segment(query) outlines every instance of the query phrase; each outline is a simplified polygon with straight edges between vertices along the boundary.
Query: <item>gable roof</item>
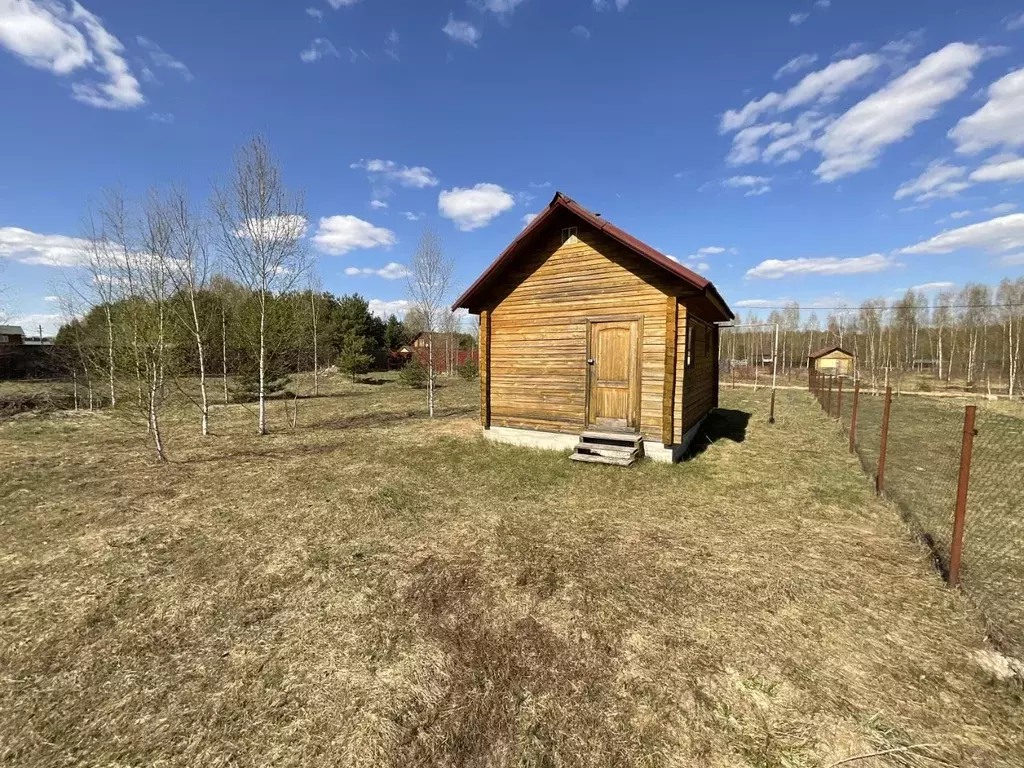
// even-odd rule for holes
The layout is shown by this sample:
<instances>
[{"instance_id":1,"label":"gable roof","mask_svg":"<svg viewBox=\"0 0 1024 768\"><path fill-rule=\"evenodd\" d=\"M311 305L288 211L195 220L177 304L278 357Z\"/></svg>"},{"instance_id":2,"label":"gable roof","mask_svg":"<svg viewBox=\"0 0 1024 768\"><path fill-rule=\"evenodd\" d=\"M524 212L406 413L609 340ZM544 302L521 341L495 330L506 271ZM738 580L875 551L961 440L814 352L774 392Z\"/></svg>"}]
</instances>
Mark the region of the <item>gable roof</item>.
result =
<instances>
[{"instance_id":1,"label":"gable roof","mask_svg":"<svg viewBox=\"0 0 1024 768\"><path fill-rule=\"evenodd\" d=\"M24 332L22 326L10 325L0 325L0 334L9 335L13 335L24 336Z\"/></svg>"},{"instance_id":2,"label":"gable roof","mask_svg":"<svg viewBox=\"0 0 1024 768\"><path fill-rule=\"evenodd\" d=\"M470 308L485 290L521 252L525 244L551 220L555 213L561 210L569 211L595 229L603 233L684 283L704 298L708 306L720 321L732 320L735 316L711 282L649 246L600 216L593 213L558 191L547 208L537 216L455 302L453 308Z\"/></svg>"},{"instance_id":3,"label":"gable roof","mask_svg":"<svg viewBox=\"0 0 1024 768\"><path fill-rule=\"evenodd\" d=\"M854 355L847 350L837 345L833 345L819 349L809 355L810 360L822 357L833 352L841 352L852 358Z\"/></svg>"}]
</instances>

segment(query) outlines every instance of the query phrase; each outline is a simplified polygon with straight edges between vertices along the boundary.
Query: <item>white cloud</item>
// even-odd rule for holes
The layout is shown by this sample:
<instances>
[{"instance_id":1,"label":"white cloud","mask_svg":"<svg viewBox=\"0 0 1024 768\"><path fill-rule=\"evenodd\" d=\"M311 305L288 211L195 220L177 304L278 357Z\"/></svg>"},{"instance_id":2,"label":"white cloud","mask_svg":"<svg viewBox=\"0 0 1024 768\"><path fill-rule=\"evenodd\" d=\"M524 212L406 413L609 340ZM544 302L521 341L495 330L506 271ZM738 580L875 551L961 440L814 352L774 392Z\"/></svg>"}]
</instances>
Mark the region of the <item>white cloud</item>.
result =
<instances>
[{"instance_id":1,"label":"white cloud","mask_svg":"<svg viewBox=\"0 0 1024 768\"><path fill-rule=\"evenodd\" d=\"M456 20L453 15L449 15L448 23L441 29L447 36L456 41L474 47L476 47L481 37L480 31L471 23L467 21Z\"/></svg>"},{"instance_id":2,"label":"white cloud","mask_svg":"<svg viewBox=\"0 0 1024 768\"><path fill-rule=\"evenodd\" d=\"M1006 266L1019 266L1024 265L1024 252L1013 254L1007 254L1001 257L998 261L999 264Z\"/></svg>"},{"instance_id":3,"label":"white cloud","mask_svg":"<svg viewBox=\"0 0 1024 768\"><path fill-rule=\"evenodd\" d=\"M968 216L972 215L972 211L968 210L961 210L949 213L950 218L957 220L968 217Z\"/></svg>"},{"instance_id":4,"label":"white cloud","mask_svg":"<svg viewBox=\"0 0 1024 768\"><path fill-rule=\"evenodd\" d=\"M393 314L399 317L403 317L407 313L410 308L410 303L406 300L402 299L398 300L390 300L370 299L368 303L368 308L371 313L384 319Z\"/></svg>"},{"instance_id":5,"label":"white cloud","mask_svg":"<svg viewBox=\"0 0 1024 768\"><path fill-rule=\"evenodd\" d=\"M537 218L539 214L535 213L526 213L522 218L522 223L524 228L533 222Z\"/></svg>"},{"instance_id":6,"label":"white cloud","mask_svg":"<svg viewBox=\"0 0 1024 768\"><path fill-rule=\"evenodd\" d=\"M47 302L51 302L52 303L60 301L60 299L58 296L50 295L51 296L47 296L43 297L43 300Z\"/></svg>"},{"instance_id":7,"label":"white cloud","mask_svg":"<svg viewBox=\"0 0 1024 768\"><path fill-rule=\"evenodd\" d=\"M867 256L850 258L827 257L821 258L801 258L786 260L771 259L763 261L747 271L746 278L778 279L796 275L847 275L880 272L899 265L889 256L875 253Z\"/></svg>"},{"instance_id":8,"label":"white cloud","mask_svg":"<svg viewBox=\"0 0 1024 768\"><path fill-rule=\"evenodd\" d=\"M593 7L599 11L605 11L610 9L613 5L612 0L592 0ZM629 5L630 0L614 0L614 7L621 12Z\"/></svg>"},{"instance_id":9,"label":"white cloud","mask_svg":"<svg viewBox=\"0 0 1024 768\"><path fill-rule=\"evenodd\" d=\"M815 7L821 9L826 9L830 8L831 4L831 0L817 0L814 4Z\"/></svg>"},{"instance_id":10,"label":"white cloud","mask_svg":"<svg viewBox=\"0 0 1024 768\"><path fill-rule=\"evenodd\" d=\"M405 265L395 262L391 262L381 269L366 267L368 268L349 267L344 270L344 274L350 276L375 276L390 280L399 279L407 277L409 273Z\"/></svg>"},{"instance_id":11,"label":"white cloud","mask_svg":"<svg viewBox=\"0 0 1024 768\"><path fill-rule=\"evenodd\" d=\"M404 211L400 213L404 217L409 221L413 222L418 221L423 218L424 214L420 213L416 213L408 211Z\"/></svg>"},{"instance_id":12,"label":"white cloud","mask_svg":"<svg viewBox=\"0 0 1024 768\"><path fill-rule=\"evenodd\" d=\"M947 165L943 160L936 160L931 162L922 174L918 177L901 185L894 194L894 199L899 200L909 197L913 197L915 201L922 202L930 199L952 197L970 186L964 179L967 168Z\"/></svg>"},{"instance_id":13,"label":"white cloud","mask_svg":"<svg viewBox=\"0 0 1024 768\"><path fill-rule=\"evenodd\" d=\"M82 265L89 244L87 240L63 235L41 234L15 227L0 227L0 257L10 258L25 264L65 267Z\"/></svg>"},{"instance_id":14,"label":"white cloud","mask_svg":"<svg viewBox=\"0 0 1024 768\"><path fill-rule=\"evenodd\" d=\"M44 336L52 336L56 334L63 322L63 316L58 313L32 313L17 316L11 319L11 324L20 326L25 330L26 334L32 336L38 333L41 325Z\"/></svg>"},{"instance_id":15,"label":"white cloud","mask_svg":"<svg viewBox=\"0 0 1024 768\"><path fill-rule=\"evenodd\" d=\"M63 7L45 3L4 0L0 5L0 44L32 67L49 71L59 75L66 75L94 61L94 56L84 34L70 22L68 13Z\"/></svg>"},{"instance_id":16,"label":"white cloud","mask_svg":"<svg viewBox=\"0 0 1024 768\"><path fill-rule=\"evenodd\" d=\"M327 0L329 5L336 10L342 7L355 5L354 4L360 0Z\"/></svg>"},{"instance_id":17,"label":"white cloud","mask_svg":"<svg viewBox=\"0 0 1024 768\"><path fill-rule=\"evenodd\" d=\"M1017 205L1013 203L1005 202L985 209L986 212L997 215L1004 215L1017 209Z\"/></svg>"},{"instance_id":18,"label":"white cloud","mask_svg":"<svg viewBox=\"0 0 1024 768\"><path fill-rule=\"evenodd\" d=\"M1013 156L997 156L987 160L985 164L981 166L971 173L970 180L977 182L1003 182L1012 183L1024 181L1024 158Z\"/></svg>"},{"instance_id":19,"label":"white cloud","mask_svg":"<svg viewBox=\"0 0 1024 768\"><path fill-rule=\"evenodd\" d=\"M326 56L330 56L338 58L340 55L337 49L330 41L325 38L318 37L311 41L308 47L300 53L300 58L303 62L308 63L316 62Z\"/></svg>"},{"instance_id":20,"label":"white cloud","mask_svg":"<svg viewBox=\"0 0 1024 768\"><path fill-rule=\"evenodd\" d=\"M1000 217L944 232L929 239L902 249L900 253L911 254L944 254L964 249L979 249L995 253L1024 248L1024 212Z\"/></svg>"},{"instance_id":21,"label":"white cloud","mask_svg":"<svg viewBox=\"0 0 1024 768\"><path fill-rule=\"evenodd\" d=\"M535 189L539 189L548 188L552 186L551 181L539 182L541 183L533 182L529 182L528 186Z\"/></svg>"},{"instance_id":22,"label":"white cloud","mask_svg":"<svg viewBox=\"0 0 1024 768\"><path fill-rule=\"evenodd\" d=\"M789 17L789 23L795 26L799 26L800 25L809 18L810 14L808 13L792 13Z\"/></svg>"},{"instance_id":23,"label":"white cloud","mask_svg":"<svg viewBox=\"0 0 1024 768\"><path fill-rule=\"evenodd\" d=\"M300 239L305 237L308 223L305 217L296 215L270 217L265 219L249 219L244 227L235 232L235 236L241 238L249 238L255 236L264 236L274 238L291 238Z\"/></svg>"},{"instance_id":24,"label":"white cloud","mask_svg":"<svg viewBox=\"0 0 1024 768\"><path fill-rule=\"evenodd\" d=\"M389 208L388 203L378 199L373 199L370 203L371 207L378 210L385 209Z\"/></svg>"},{"instance_id":25,"label":"white cloud","mask_svg":"<svg viewBox=\"0 0 1024 768\"><path fill-rule=\"evenodd\" d=\"M397 182L403 187L420 189L437 186L439 182L430 169L422 166L410 167L398 164L390 160L370 159L368 160L361 160L350 165L351 169L361 169L374 176L379 176Z\"/></svg>"},{"instance_id":26,"label":"white cloud","mask_svg":"<svg viewBox=\"0 0 1024 768\"><path fill-rule=\"evenodd\" d=\"M160 67L171 70L187 81L192 81L194 78L190 70L184 63L167 53L156 43L143 36L137 36L136 40L140 47L146 50L154 66Z\"/></svg>"},{"instance_id":27,"label":"white cloud","mask_svg":"<svg viewBox=\"0 0 1024 768\"><path fill-rule=\"evenodd\" d=\"M963 92L970 80L973 68L983 59L984 51L980 46L961 43L952 43L921 60L918 64L854 106L829 126L815 145L824 157L815 172L821 180L829 182L860 171L874 164L884 148L908 137L919 123L934 117L942 106Z\"/></svg>"},{"instance_id":28,"label":"white cloud","mask_svg":"<svg viewBox=\"0 0 1024 768\"><path fill-rule=\"evenodd\" d=\"M748 299L732 302L733 306L744 308L754 308L775 307L784 306L793 300L789 298L783 298L779 299Z\"/></svg>"},{"instance_id":29,"label":"white cloud","mask_svg":"<svg viewBox=\"0 0 1024 768\"><path fill-rule=\"evenodd\" d=\"M1024 12L1013 14L1003 19L1003 24L1006 30L1011 31L1015 31L1020 29L1024 29Z\"/></svg>"},{"instance_id":30,"label":"white cloud","mask_svg":"<svg viewBox=\"0 0 1024 768\"><path fill-rule=\"evenodd\" d=\"M1006 75L989 86L987 102L973 114L961 119L948 135L957 143L957 152L973 154L992 147L1015 147L1024 145L1024 131L1020 130L1024 122L1024 68L1020 68Z\"/></svg>"},{"instance_id":31,"label":"white cloud","mask_svg":"<svg viewBox=\"0 0 1024 768\"><path fill-rule=\"evenodd\" d=\"M398 241L395 233L385 228L377 227L370 223L351 215L336 215L320 219L317 231L313 238L314 245L324 253L339 256L356 249L365 249L379 247L390 247Z\"/></svg>"},{"instance_id":32,"label":"white cloud","mask_svg":"<svg viewBox=\"0 0 1024 768\"><path fill-rule=\"evenodd\" d=\"M883 62L883 58L875 54L864 54L851 59L845 59L831 63L822 69L806 75L784 94L770 92L759 99L752 100L739 110L727 110L720 120L720 132L725 133L753 124L767 111L783 111L814 103L828 103L833 101L847 89L857 84L880 67Z\"/></svg>"},{"instance_id":33,"label":"white cloud","mask_svg":"<svg viewBox=\"0 0 1024 768\"><path fill-rule=\"evenodd\" d=\"M768 177L748 175L743 175L739 176L732 176L722 181L722 185L729 188L733 188L746 189L745 196L758 196L771 191L770 181L772 180Z\"/></svg>"},{"instance_id":34,"label":"white cloud","mask_svg":"<svg viewBox=\"0 0 1024 768\"><path fill-rule=\"evenodd\" d=\"M838 59L842 59L851 57L859 53L865 47L863 43L858 41L855 41L845 46L834 53L833 58Z\"/></svg>"},{"instance_id":35,"label":"white cloud","mask_svg":"<svg viewBox=\"0 0 1024 768\"><path fill-rule=\"evenodd\" d=\"M818 61L818 57L816 54L801 54L789 60L776 71L773 78L777 80L788 75L796 73L811 66Z\"/></svg>"},{"instance_id":36,"label":"white cloud","mask_svg":"<svg viewBox=\"0 0 1024 768\"><path fill-rule=\"evenodd\" d=\"M821 116L818 112L811 110L800 114L794 124L785 123L772 132L773 140L765 148L761 155L761 159L765 162L787 163L799 159L806 150L812 148L815 135L831 122L832 118L828 116Z\"/></svg>"},{"instance_id":37,"label":"white cloud","mask_svg":"<svg viewBox=\"0 0 1024 768\"><path fill-rule=\"evenodd\" d=\"M718 246L710 246L704 247L698 249L697 253L703 255L715 255L723 253L726 251L726 248Z\"/></svg>"},{"instance_id":38,"label":"white cloud","mask_svg":"<svg viewBox=\"0 0 1024 768\"><path fill-rule=\"evenodd\" d=\"M587 40L591 39L591 31L586 27L582 25L576 25L571 29L571 33L583 39Z\"/></svg>"},{"instance_id":39,"label":"white cloud","mask_svg":"<svg viewBox=\"0 0 1024 768\"><path fill-rule=\"evenodd\" d=\"M138 80L133 76L123 56L124 47L120 41L105 29L99 19L76 2L72 2L71 20L78 22L85 30L96 58L94 68L105 77L106 82L77 82L72 85L72 94L75 99L90 106L107 109L129 109L138 107L145 103Z\"/></svg>"},{"instance_id":40,"label":"white cloud","mask_svg":"<svg viewBox=\"0 0 1024 768\"><path fill-rule=\"evenodd\" d=\"M955 287L955 283L951 282L929 282L920 285L912 286L910 290L918 292L932 292L946 290Z\"/></svg>"},{"instance_id":41,"label":"white cloud","mask_svg":"<svg viewBox=\"0 0 1024 768\"><path fill-rule=\"evenodd\" d=\"M400 41L400 36L396 29L391 29L385 39L385 46L384 50L385 54L396 61L400 61L400 57L398 48Z\"/></svg>"},{"instance_id":42,"label":"white cloud","mask_svg":"<svg viewBox=\"0 0 1024 768\"><path fill-rule=\"evenodd\" d=\"M322 20L323 16L323 12L321 10L314 7L308 7L305 11L307 15L313 18L318 20Z\"/></svg>"},{"instance_id":43,"label":"white cloud","mask_svg":"<svg viewBox=\"0 0 1024 768\"><path fill-rule=\"evenodd\" d=\"M471 188L455 188L440 193L438 203L439 212L446 218L451 219L461 231L471 231L487 225L497 216L513 207L515 203L514 198L499 185L487 183L480 183Z\"/></svg>"},{"instance_id":44,"label":"white cloud","mask_svg":"<svg viewBox=\"0 0 1024 768\"><path fill-rule=\"evenodd\" d=\"M478 0L480 7L485 10L497 14L509 14L513 12L517 6L521 4L525 0Z\"/></svg>"}]
</instances>

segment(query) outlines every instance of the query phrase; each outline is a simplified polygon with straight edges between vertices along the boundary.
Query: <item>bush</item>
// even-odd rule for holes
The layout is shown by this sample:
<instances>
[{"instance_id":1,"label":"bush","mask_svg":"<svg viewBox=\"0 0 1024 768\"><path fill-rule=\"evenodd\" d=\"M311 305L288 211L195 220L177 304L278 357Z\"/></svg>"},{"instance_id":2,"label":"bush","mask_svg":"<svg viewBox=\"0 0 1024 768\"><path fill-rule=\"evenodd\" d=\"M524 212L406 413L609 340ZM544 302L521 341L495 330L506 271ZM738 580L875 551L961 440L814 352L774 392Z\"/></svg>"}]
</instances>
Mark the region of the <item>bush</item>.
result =
<instances>
[{"instance_id":1,"label":"bush","mask_svg":"<svg viewBox=\"0 0 1024 768\"><path fill-rule=\"evenodd\" d=\"M402 368L399 374L399 380L403 385L415 388L423 388L427 386L428 380L428 371L426 366L420 361L414 357L408 361L406 365Z\"/></svg>"},{"instance_id":2,"label":"bush","mask_svg":"<svg viewBox=\"0 0 1024 768\"><path fill-rule=\"evenodd\" d=\"M467 380L476 379L479 375L479 367L477 362L473 360L466 360L462 365L458 366L457 371L460 377Z\"/></svg>"},{"instance_id":3,"label":"bush","mask_svg":"<svg viewBox=\"0 0 1024 768\"><path fill-rule=\"evenodd\" d=\"M259 380L258 361L247 358L236 368L231 396L233 402L254 402L258 400L259 388ZM290 394L288 388L291 382L291 371L277 357L271 357L267 362L265 368L264 391L267 399Z\"/></svg>"}]
</instances>

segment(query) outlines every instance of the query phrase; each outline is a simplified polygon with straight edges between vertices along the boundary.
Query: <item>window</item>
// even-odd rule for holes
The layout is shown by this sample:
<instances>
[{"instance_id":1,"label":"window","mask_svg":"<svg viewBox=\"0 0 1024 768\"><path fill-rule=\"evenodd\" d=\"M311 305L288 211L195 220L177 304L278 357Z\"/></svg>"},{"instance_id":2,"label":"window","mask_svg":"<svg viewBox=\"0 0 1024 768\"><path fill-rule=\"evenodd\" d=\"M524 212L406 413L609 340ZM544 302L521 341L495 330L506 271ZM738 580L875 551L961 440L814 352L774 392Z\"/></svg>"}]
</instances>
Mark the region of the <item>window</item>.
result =
<instances>
[{"instance_id":1,"label":"window","mask_svg":"<svg viewBox=\"0 0 1024 768\"><path fill-rule=\"evenodd\" d=\"M8 343L10 340L8 335L4 334L0 334L0 343Z\"/></svg>"},{"instance_id":2,"label":"window","mask_svg":"<svg viewBox=\"0 0 1024 768\"><path fill-rule=\"evenodd\" d=\"M694 343L694 327L689 321L686 327L685 350L685 366L688 368L693 365L694 357L694 351L693 347Z\"/></svg>"},{"instance_id":3,"label":"window","mask_svg":"<svg viewBox=\"0 0 1024 768\"><path fill-rule=\"evenodd\" d=\"M578 242L578 227L570 227L562 229L562 244L574 244Z\"/></svg>"}]
</instances>

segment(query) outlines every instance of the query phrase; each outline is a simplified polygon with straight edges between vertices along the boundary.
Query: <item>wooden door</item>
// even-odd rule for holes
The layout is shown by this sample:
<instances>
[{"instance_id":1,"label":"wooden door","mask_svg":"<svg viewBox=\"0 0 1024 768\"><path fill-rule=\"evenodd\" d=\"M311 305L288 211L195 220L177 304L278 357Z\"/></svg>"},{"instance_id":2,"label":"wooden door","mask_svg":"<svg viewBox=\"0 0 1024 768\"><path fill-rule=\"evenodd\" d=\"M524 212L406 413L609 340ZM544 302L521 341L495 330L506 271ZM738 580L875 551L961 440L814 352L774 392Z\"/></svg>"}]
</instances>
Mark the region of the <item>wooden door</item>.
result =
<instances>
[{"instance_id":1,"label":"wooden door","mask_svg":"<svg viewBox=\"0 0 1024 768\"><path fill-rule=\"evenodd\" d=\"M640 378L639 364L640 336L640 319L588 321L588 388L586 426L625 431L635 431L639 428Z\"/></svg>"}]
</instances>

